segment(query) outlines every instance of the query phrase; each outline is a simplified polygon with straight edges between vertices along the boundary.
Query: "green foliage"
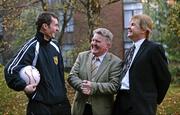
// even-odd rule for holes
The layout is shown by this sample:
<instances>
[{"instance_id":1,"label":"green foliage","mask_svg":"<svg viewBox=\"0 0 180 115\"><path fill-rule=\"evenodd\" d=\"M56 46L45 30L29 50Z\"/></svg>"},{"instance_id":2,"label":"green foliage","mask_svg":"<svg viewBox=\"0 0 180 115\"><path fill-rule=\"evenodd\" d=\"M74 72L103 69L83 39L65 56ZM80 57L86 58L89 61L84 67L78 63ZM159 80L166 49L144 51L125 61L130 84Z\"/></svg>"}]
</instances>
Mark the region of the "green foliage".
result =
<instances>
[{"instance_id":1,"label":"green foliage","mask_svg":"<svg viewBox=\"0 0 180 115\"><path fill-rule=\"evenodd\" d=\"M3 67L4 66L0 65L0 115L23 115L25 114L25 110L27 102L27 98L26 98L24 93L22 92L16 92L8 88L5 81L3 71Z\"/></svg>"},{"instance_id":2,"label":"green foliage","mask_svg":"<svg viewBox=\"0 0 180 115\"><path fill-rule=\"evenodd\" d=\"M171 66L170 71L171 69L171 73L173 76L173 82L178 83L176 84L180 84L180 2L175 2L177 3L172 6L170 6L170 7L167 20L167 26L164 33L166 36L165 43L166 43L168 47L167 51L169 52L169 58L173 66Z\"/></svg>"},{"instance_id":3,"label":"green foliage","mask_svg":"<svg viewBox=\"0 0 180 115\"><path fill-rule=\"evenodd\" d=\"M36 29L35 25L35 21L37 17L37 14L42 10L39 8L32 7L28 9L24 9L23 12L21 12L18 18L12 20L13 26L14 24L14 28L15 29L11 30L11 33L7 33L6 31L6 35L8 35L8 38L5 39L8 40L8 44L10 47L3 52L4 54L3 56L5 64L9 58L11 58L13 53L15 52L21 47L24 42L30 39L35 35Z\"/></svg>"},{"instance_id":4,"label":"green foliage","mask_svg":"<svg viewBox=\"0 0 180 115\"><path fill-rule=\"evenodd\" d=\"M170 69L171 73L173 76L173 82L179 82L180 73L179 69L180 61L180 39L180 2L178 1L173 5L169 5L163 0L152 0L151 3L145 3L144 6L145 13L146 13L151 16L154 21L154 34L152 35L152 39L162 44L164 44L165 47L166 45L166 50L168 54L168 58L172 64L173 65ZM174 64L175 63L177 64Z\"/></svg>"},{"instance_id":5,"label":"green foliage","mask_svg":"<svg viewBox=\"0 0 180 115\"><path fill-rule=\"evenodd\" d=\"M168 52L169 50L170 55L170 59L175 62L180 63L180 44L179 46L180 42L180 2L177 2L176 4L170 7L169 14L167 20L167 24L166 33L167 37L166 39L166 43L169 47Z\"/></svg>"},{"instance_id":6,"label":"green foliage","mask_svg":"<svg viewBox=\"0 0 180 115\"><path fill-rule=\"evenodd\" d=\"M66 56L71 57L71 60L72 58L74 63L79 53L80 52L85 51L90 49L90 44L88 39L82 39L84 40L80 40L78 45L77 43L75 47L73 50L68 51L65 55L68 55Z\"/></svg>"},{"instance_id":7,"label":"green foliage","mask_svg":"<svg viewBox=\"0 0 180 115\"><path fill-rule=\"evenodd\" d=\"M15 29L14 30L16 36L13 38L17 40L13 42L16 43L13 45L18 46L20 45L29 39L33 36L34 36L34 35L36 31L35 23L37 15L40 11L40 9L34 7L30 9L25 9L21 14L19 19L16 21L16 25L17 24Z\"/></svg>"},{"instance_id":8,"label":"green foliage","mask_svg":"<svg viewBox=\"0 0 180 115\"><path fill-rule=\"evenodd\" d=\"M8 42L4 41L5 40L0 40L0 53L4 52L3 51L8 49L9 47L9 46Z\"/></svg>"},{"instance_id":9,"label":"green foliage","mask_svg":"<svg viewBox=\"0 0 180 115\"><path fill-rule=\"evenodd\" d=\"M151 2L144 3L144 12L149 15L150 15L154 22L154 30L152 35L152 39L155 41L162 43L164 43L164 38L165 40L166 36L164 33L166 28L167 22L167 15L168 11L166 2L163 0L154 0Z\"/></svg>"},{"instance_id":10,"label":"green foliage","mask_svg":"<svg viewBox=\"0 0 180 115\"><path fill-rule=\"evenodd\" d=\"M1 0L1 5L0 3L1 11L2 15L3 13L2 17L3 15L3 27L6 32L8 32L14 29L15 25L14 24L14 20L15 20L19 17L19 13L20 14L22 10L19 5L22 4L24 3L22 2L27 2L27 0L22 0L24 1L20 0Z\"/></svg>"},{"instance_id":11,"label":"green foliage","mask_svg":"<svg viewBox=\"0 0 180 115\"><path fill-rule=\"evenodd\" d=\"M176 63L171 63L169 67L170 69L171 75L173 76L172 79L173 83L178 84L180 85L180 64Z\"/></svg>"},{"instance_id":12,"label":"green foliage","mask_svg":"<svg viewBox=\"0 0 180 115\"><path fill-rule=\"evenodd\" d=\"M177 2L176 4L171 7L170 8L169 13L169 17L167 21L168 23L167 24L169 28L167 29L171 32L168 34L174 34L178 37L176 38L180 38L180 19L179 21L180 17L180 2Z\"/></svg>"}]
</instances>

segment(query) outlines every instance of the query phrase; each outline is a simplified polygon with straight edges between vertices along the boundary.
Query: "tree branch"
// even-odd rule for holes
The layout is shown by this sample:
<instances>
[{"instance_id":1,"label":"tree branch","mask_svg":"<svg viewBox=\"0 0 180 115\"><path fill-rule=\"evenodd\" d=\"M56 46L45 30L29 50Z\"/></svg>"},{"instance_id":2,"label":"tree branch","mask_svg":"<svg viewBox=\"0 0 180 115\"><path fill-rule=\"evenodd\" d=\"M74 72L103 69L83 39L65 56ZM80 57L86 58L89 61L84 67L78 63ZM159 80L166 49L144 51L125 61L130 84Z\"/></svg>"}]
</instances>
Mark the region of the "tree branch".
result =
<instances>
[{"instance_id":1,"label":"tree branch","mask_svg":"<svg viewBox=\"0 0 180 115\"><path fill-rule=\"evenodd\" d=\"M24 4L22 4L18 6L15 7L17 8L21 8L28 7L40 2L40 0L32 0L34 1Z\"/></svg>"},{"instance_id":2,"label":"tree branch","mask_svg":"<svg viewBox=\"0 0 180 115\"><path fill-rule=\"evenodd\" d=\"M101 8L105 8L104 7L117 2L122 1L120 0L111 0L113 1L110 0L110 1L103 5L102 6Z\"/></svg>"}]
</instances>

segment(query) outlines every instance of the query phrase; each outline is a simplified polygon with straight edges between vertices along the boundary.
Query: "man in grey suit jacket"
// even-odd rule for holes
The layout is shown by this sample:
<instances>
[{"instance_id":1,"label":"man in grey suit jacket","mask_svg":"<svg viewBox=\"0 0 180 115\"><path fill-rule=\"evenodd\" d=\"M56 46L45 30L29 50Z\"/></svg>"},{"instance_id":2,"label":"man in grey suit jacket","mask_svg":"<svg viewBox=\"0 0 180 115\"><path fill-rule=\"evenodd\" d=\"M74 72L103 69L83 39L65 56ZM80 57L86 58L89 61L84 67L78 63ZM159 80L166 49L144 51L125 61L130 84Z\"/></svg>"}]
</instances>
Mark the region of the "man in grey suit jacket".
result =
<instances>
[{"instance_id":1,"label":"man in grey suit jacket","mask_svg":"<svg viewBox=\"0 0 180 115\"><path fill-rule=\"evenodd\" d=\"M148 40L150 34L152 30L152 24L153 26L152 19L148 16L143 14L141 15L137 15L133 16L130 22L130 24L128 28L128 36L133 42L135 46L135 49L132 60L129 67L127 71L123 72L122 72L121 80L121 84L118 93L116 97L115 105L113 114L111 115L155 115L156 113L157 108L157 104L160 104L165 96L166 93L170 84L171 78L171 76L168 69L168 64L163 47L159 44L153 42ZM127 55L127 57L125 57L125 61L123 69L123 71L127 64L126 61L130 56Z\"/></svg>"},{"instance_id":2,"label":"man in grey suit jacket","mask_svg":"<svg viewBox=\"0 0 180 115\"><path fill-rule=\"evenodd\" d=\"M68 79L69 84L76 90L75 96L72 108L72 115L83 115L83 112L87 111L86 110L86 105L89 105L92 113L90 114L97 115L111 115L114 101L114 95L117 91L119 84L120 73L121 67L121 59L111 53L108 52L109 48L110 48L112 43L113 35L110 31L104 28L99 28L93 31L93 35L91 43L91 49L92 50L79 53L79 54L73 67L72 68L70 73ZM97 62L98 69L95 75L92 75L91 70L91 63L95 61L93 60L98 57L98 64ZM89 114L89 112L88 113L84 113L85 115Z\"/></svg>"}]
</instances>

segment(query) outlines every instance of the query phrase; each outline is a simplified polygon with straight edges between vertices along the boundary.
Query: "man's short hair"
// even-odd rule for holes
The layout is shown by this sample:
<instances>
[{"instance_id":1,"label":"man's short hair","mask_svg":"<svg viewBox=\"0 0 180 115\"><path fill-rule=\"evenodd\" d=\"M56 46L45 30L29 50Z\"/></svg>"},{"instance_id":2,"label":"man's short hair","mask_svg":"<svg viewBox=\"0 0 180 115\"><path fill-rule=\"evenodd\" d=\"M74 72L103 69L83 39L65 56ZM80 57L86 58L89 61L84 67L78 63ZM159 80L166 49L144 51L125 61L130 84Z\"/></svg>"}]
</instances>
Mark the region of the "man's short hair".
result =
<instances>
[{"instance_id":1,"label":"man's short hair","mask_svg":"<svg viewBox=\"0 0 180 115\"><path fill-rule=\"evenodd\" d=\"M135 15L130 19L132 20L136 20L140 22L138 22L140 27L140 28L144 30L145 32L146 30L146 38L149 38L149 36L152 32L153 26L153 22L150 16L149 16L145 14L137 14L139 15Z\"/></svg>"},{"instance_id":2,"label":"man's short hair","mask_svg":"<svg viewBox=\"0 0 180 115\"><path fill-rule=\"evenodd\" d=\"M48 25L50 25L50 24L52 20L51 19L52 17L57 19L58 21L58 16L55 14L51 12L44 12L40 14L37 18L36 24L37 28L37 32L38 31L40 30L42 25L45 23Z\"/></svg>"},{"instance_id":3,"label":"man's short hair","mask_svg":"<svg viewBox=\"0 0 180 115\"><path fill-rule=\"evenodd\" d=\"M106 40L110 42L111 43L112 43L113 37L113 35L110 30L109 30L105 28L98 28L93 31L93 35L96 34L98 34L106 38Z\"/></svg>"}]
</instances>

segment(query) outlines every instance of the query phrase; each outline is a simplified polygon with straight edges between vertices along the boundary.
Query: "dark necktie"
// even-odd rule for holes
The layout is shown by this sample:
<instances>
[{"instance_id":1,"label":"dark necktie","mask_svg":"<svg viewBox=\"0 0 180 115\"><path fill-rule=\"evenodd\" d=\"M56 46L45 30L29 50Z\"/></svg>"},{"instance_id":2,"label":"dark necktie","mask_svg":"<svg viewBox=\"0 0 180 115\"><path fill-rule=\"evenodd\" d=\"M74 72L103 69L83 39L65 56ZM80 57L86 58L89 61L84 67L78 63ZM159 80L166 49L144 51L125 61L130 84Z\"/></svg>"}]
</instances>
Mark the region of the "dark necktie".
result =
<instances>
[{"instance_id":1,"label":"dark necktie","mask_svg":"<svg viewBox=\"0 0 180 115\"><path fill-rule=\"evenodd\" d=\"M124 77L130 66L133 56L135 49L135 45L133 45L129 50L127 53L127 55L125 57L124 65L122 70L121 77L122 79Z\"/></svg>"}]
</instances>

